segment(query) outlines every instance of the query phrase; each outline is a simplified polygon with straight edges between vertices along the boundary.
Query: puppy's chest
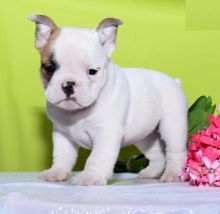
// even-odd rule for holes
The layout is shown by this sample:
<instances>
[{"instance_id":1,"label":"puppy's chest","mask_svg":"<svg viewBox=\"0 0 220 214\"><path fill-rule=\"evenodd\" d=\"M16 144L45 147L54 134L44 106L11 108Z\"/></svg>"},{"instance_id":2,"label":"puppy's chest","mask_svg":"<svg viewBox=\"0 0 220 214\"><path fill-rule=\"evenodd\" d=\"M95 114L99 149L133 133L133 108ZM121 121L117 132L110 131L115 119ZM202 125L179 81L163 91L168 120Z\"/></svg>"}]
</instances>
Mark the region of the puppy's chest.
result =
<instances>
[{"instance_id":1,"label":"puppy's chest","mask_svg":"<svg viewBox=\"0 0 220 214\"><path fill-rule=\"evenodd\" d=\"M88 130L88 125L84 122L79 122L75 124L67 127L65 129L71 141L72 141L82 147L87 149L91 149L92 147L92 140L91 140L87 130Z\"/></svg>"}]
</instances>

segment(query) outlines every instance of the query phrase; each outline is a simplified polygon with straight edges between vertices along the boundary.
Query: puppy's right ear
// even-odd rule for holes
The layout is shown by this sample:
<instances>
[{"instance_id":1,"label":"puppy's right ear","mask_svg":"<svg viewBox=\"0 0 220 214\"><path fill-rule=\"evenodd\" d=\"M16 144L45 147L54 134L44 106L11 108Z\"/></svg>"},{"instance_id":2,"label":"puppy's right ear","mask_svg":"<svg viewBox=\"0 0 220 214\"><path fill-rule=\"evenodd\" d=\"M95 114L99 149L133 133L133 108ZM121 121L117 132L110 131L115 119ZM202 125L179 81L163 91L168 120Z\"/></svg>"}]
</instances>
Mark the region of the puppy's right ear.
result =
<instances>
[{"instance_id":1,"label":"puppy's right ear","mask_svg":"<svg viewBox=\"0 0 220 214\"><path fill-rule=\"evenodd\" d=\"M30 20L36 23L35 40L35 47L41 52L43 48L47 43L50 37L53 32L57 27L53 20L46 16L42 15L34 15L29 17Z\"/></svg>"}]
</instances>

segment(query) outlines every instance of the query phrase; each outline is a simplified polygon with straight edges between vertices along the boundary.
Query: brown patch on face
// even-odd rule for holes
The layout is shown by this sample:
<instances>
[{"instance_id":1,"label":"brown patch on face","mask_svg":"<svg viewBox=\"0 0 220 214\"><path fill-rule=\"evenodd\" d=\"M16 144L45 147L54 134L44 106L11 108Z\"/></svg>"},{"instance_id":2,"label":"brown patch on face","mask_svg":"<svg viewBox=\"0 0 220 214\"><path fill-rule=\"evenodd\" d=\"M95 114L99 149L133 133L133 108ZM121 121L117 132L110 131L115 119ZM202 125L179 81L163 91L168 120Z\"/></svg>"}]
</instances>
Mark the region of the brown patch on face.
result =
<instances>
[{"instance_id":1,"label":"brown patch on face","mask_svg":"<svg viewBox=\"0 0 220 214\"><path fill-rule=\"evenodd\" d=\"M51 47L52 45L59 36L60 34L61 29L57 27L53 29L52 29L50 38L49 39L46 45L40 50L41 60L41 71L40 76L43 83L46 88L51 78L52 77L48 76L45 70L45 65L46 65L50 64L51 56L53 55Z\"/></svg>"},{"instance_id":2,"label":"brown patch on face","mask_svg":"<svg viewBox=\"0 0 220 214\"><path fill-rule=\"evenodd\" d=\"M47 88L48 84L49 83L51 78L47 75L45 69L44 70L43 66L41 66L40 71L40 77L43 84L44 88Z\"/></svg>"}]
</instances>

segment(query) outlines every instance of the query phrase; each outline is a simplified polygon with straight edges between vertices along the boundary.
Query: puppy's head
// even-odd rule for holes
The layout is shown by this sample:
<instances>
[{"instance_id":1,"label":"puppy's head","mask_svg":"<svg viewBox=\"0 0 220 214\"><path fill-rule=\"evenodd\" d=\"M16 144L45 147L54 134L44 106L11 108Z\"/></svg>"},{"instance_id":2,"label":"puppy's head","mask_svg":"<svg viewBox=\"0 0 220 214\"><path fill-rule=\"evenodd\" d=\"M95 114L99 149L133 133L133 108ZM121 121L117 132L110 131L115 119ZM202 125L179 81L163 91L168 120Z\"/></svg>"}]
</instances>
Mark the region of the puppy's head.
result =
<instances>
[{"instance_id":1,"label":"puppy's head","mask_svg":"<svg viewBox=\"0 0 220 214\"><path fill-rule=\"evenodd\" d=\"M49 102L61 108L68 110L75 110L87 107L94 103L98 96L106 81L106 69L111 55L115 47L116 34L118 25L123 24L120 20L109 18L103 20L96 29L86 29L66 27L58 27L49 17L40 15L34 15L29 18L36 23L35 44L36 47L39 51L41 58L41 79L46 92L46 97Z\"/></svg>"}]
</instances>

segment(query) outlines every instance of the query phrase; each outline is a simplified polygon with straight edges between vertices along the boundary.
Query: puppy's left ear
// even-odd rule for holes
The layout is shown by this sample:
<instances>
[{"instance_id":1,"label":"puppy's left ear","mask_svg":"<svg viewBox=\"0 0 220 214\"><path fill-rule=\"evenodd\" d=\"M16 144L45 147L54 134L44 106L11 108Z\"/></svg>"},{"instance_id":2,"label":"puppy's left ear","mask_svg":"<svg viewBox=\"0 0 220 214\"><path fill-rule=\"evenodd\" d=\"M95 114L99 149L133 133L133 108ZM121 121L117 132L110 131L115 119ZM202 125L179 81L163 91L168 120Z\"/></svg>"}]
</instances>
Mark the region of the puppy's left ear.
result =
<instances>
[{"instance_id":1,"label":"puppy's left ear","mask_svg":"<svg viewBox=\"0 0 220 214\"><path fill-rule=\"evenodd\" d=\"M47 16L43 15L34 15L29 17L30 20L36 23L35 40L35 45L37 49L41 52L43 48L47 43L51 35L57 28L56 24L54 23L52 19Z\"/></svg>"},{"instance_id":2,"label":"puppy's left ear","mask_svg":"<svg viewBox=\"0 0 220 214\"><path fill-rule=\"evenodd\" d=\"M106 52L108 56L109 57L110 57L115 48L116 42L117 29L119 25L123 24L121 20L112 18L107 18L100 22L100 23L96 29L97 33L98 32L100 40L102 46Z\"/></svg>"}]
</instances>

